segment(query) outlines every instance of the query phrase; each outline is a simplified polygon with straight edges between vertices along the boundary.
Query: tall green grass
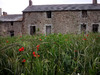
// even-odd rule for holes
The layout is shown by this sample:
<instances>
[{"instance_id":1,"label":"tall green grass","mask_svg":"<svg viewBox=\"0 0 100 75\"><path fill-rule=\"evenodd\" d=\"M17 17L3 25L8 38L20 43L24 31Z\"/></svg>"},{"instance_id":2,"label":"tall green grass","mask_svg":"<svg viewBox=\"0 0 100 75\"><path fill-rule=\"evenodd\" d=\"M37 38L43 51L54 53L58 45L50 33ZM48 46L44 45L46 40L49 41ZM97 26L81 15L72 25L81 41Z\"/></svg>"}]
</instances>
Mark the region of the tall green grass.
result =
<instances>
[{"instance_id":1,"label":"tall green grass","mask_svg":"<svg viewBox=\"0 0 100 75\"><path fill-rule=\"evenodd\" d=\"M52 34L48 36L43 35L39 36L25 36L19 37L21 36L15 37L0 37L0 75L77 75L78 73L81 75L99 75L100 73L100 34L95 34L91 33L87 35L89 36L82 34L77 35L73 34L65 34L67 35L59 34ZM39 53L37 54L41 56L39 57L34 57L33 52ZM24 47L24 51L19 52L19 48L23 47ZM39 49L37 52L36 46L39 45L40 45ZM23 59L27 60L24 62L22 62Z\"/></svg>"}]
</instances>

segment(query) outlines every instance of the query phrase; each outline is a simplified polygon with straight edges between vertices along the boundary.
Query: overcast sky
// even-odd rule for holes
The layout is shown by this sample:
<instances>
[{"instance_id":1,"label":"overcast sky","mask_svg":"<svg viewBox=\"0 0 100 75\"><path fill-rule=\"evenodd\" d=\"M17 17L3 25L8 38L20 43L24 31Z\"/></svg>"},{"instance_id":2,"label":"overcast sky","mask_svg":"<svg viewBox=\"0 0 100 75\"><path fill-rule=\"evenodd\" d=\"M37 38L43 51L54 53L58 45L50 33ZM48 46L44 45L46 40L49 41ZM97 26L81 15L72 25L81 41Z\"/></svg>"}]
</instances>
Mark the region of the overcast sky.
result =
<instances>
[{"instance_id":1,"label":"overcast sky","mask_svg":"<svg viewBox=\"0 0 100 75\"><path fill-rule=\"evenodd\" d=\"M0 0L0 9L1 7L3 12L4 11L8 13L9 14L21 14L24 9L29 5L29 0ZM88 4L92 3L92 0L31 0L33 1L33 5L41 5L54 4L83 4L87 3ZM98 3L100 3L100 0L98 0Z\"/></svg>"}]
</instances>

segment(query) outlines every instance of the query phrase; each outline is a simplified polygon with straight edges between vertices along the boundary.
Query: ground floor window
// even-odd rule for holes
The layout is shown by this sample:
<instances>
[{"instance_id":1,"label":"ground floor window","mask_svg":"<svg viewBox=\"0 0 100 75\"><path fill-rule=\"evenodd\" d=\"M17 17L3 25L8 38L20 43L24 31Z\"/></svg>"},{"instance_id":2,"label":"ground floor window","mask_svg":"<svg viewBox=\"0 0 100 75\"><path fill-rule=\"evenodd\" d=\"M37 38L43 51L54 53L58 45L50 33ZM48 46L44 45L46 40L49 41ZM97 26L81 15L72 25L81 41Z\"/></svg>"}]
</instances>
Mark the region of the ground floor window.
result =
<instances>
[{"instance_id":1,"label":"ground floor window","mask_svg":"<svg viewBox=\"0 0 100 75\"><path fill-rule=\"evenodd\" d=\"M51 34L51 26L46 26L46 35L47 35Z\"/></svg>"},{"instance_id":2,"label":"ground floor window","mask_svg":"<svg viewBox=\"0 0 100 75\"><path fill-rule=\"evenodd\" d=\"M99 31L98 30L99 25L97 24L93 24L92 29L92 30L94 33Z\"/></svg>"},{"instance_id":3,"label":"ground floor window","mask_svg":"<svg viewBox=\"0 0 100 75\"><path fill-rule=\"evenodd\" d=\"M81 24L81 32L86 33L86 24Z\"/></svg>"},{"instance_id":4,"label":"ground floor window","mask_svg":"<svg viewBox=\"0 0 100 75\"><path fill-rule=\"evenodd\" d=\"M30 35L35 35L36 31L36 26L30 26Z\"/></svg>"},{"instance_id":5,"label":"ground floor window","mask_svg":"<svg viewBox=\"0 0 100 75\"><path fill-rule=\"evenodd\" d=\"M10 31L10 36L13 37L14 35L14 31Z\"/></svg>"}]
</instances>

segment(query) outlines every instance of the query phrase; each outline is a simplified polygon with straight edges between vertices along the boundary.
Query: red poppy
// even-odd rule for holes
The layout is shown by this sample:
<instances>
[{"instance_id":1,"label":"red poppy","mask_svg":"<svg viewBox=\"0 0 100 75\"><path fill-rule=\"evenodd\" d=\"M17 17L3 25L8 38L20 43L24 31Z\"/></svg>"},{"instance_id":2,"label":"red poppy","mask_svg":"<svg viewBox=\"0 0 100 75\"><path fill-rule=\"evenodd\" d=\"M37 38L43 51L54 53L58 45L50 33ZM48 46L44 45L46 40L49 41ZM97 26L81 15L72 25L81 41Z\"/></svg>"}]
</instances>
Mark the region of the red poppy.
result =
<instances>
[{"instance_id":1,"label":"red poppy","mask_svg":"<svg viewBox=\"0 0 100 75\"><path fill-rule=\"evenodd\" d=\"M22 62L26 62L25 58L24 60L23 58Z\"/></svg>"},{"instance_id":2,"label":"red poppy","mask_svg":"<svg viewBox=\"0 0 100 75\"><path fill-rule=\"evenodd\" d=\"M24 47L22 47L18 50L20 51L24 51Z\"/></svg>"},{"instance_id":3,"label":"red poppy","mask_svg":"<svg viewBox=\"0 0 100 75\"><path fill-rule=\"evenodd\" d=\"M39 50L38 46L37 48L37 52Z\"/></svg>"},{"instance_id":4,"label":"red poppy","mask_svg":"<svg viewBox=\"0 0 100 75\"><path fill-rule=\"evenodd\" d=\"M86 40L86 38L82 39L85 40Z\"/></svg>"},{"instance_id":5,"label":"red poppy","mask_svg":"<svg viewBox=\"0 0 100 75\"><path fill-rule=\"evenodd\" d=\"M41 39L40 40L41 42Z\"/></svg>"},{"instance_id":6,"label":"red poppy","mask_svg":"<svg viewBox=\"0 0 100 75\"><path fill-rule=\"evenodd\" d=\"M21 47L19 50L20 51L22 51Z\"/></svg>"},{"instance_id":7,"label":"red poppy","mask_svg":"<svg viewBox=\"0 0 100 75\"><path fill-rule=\"evenodd\" d=\"M88 36L88 35L89 34L85 35Z\"/></svg>"},{"instance_id":8,"label":"red poppy","mask_svg":"<svg viewBox=\"0 0 100 75\"><path fill-rule=\"evenodd\" d=\"M74 52L77 52L77 50L74 50Z\"/></svg>"},{"instance_id":9,"label":"red poppy","mask_svg":"<svg viewBox=\"0 0 100 75\"><path fill-rule=\"evenodd\" d=\"M40 45L35 46L39 48Z\"/></svg>"},{"instance_id":10,"label":"red poppy","mask_svg":"<svg viewBox=\"0 0 100 75\"><path fill-rule=\"evenodd\" d=\"M7 41L6 41L7 43L9 42Z\"/></svg>"},{"instance_id":11,"label":"red poppy","mask_svg":"<svg viewBox=\"0 0 100 75\"><path fill-rule=\"evenodd\" d=\"M40 55L37 56L40 57Z\"/></svg>"},{"instance_id":12,"label":"red poppy","mask_svg":"<svg viewBox=\"0 0 100 75\"><path fill-rule=\"evenodd\" d=\"M33 55L35 55L35 52L33 52Z\"/></svg>"},{"instance_id":13,"label":"red poppy","mask_svg":"<svg viewBox=\"0 0 100 75\"><path fill-rule=\"evenodd\" d=\"M36 57L36 55L33 56Z\"/></svg>"},{"instance_id":14,"label":"red poppy","mask_svg":"<svg viewBox=\"0 0 100 75\"><path fill-rule=\"evenodd\" d=\"M21 51L24 51L24 47L20 48L23 50Z\"/></svg>"}]
</instances>

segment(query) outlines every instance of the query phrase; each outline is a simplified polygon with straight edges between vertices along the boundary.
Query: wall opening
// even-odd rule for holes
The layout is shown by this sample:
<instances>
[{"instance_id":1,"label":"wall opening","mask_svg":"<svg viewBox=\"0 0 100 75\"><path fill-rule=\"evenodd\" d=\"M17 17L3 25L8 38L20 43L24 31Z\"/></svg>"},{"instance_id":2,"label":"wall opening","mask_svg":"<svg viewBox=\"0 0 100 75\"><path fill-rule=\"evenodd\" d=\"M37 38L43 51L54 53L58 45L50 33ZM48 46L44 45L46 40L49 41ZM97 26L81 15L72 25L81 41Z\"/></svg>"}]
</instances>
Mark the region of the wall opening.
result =
<instances>
[{"instance_id":1,"label":"wall opening","mask_svg":"<svg viewBox=\"0 0 100 75\"><path fill-rule=\"evenodd\" d=\"M36 31L36 26L30 26L30 35L35 35Z\"/></svg>"},{"instance_id":2,"label":"wall opening","mask_svg":"<svg viewBox=\"0 0 100 75\"><path fill-rule=\"evenodd\" d=\"M46 35L47 35L51 34L51 26L46 26Z\"/></svg>"},{"instance_id":3,"label":"wall opening","mask_svg":"<svg viewBox=\"0 0 100 75\"><path fill-rule=\"evenodd\" d=\"M81 31L82 33L86 33L86 24L81 24Z\"/></svg>"},{"instance_id":4,"label":"wall opening","mask_svg":"<svg viewBox=\"0 0 100 75\"><path fill-rule=\"evenodd\" d=\"M87 17L87 10L82 10L82 17L85 18Z\"/></svg>"},{"instance_id":5,"label":"wall opening","mask_svg":"<svg viewBox=\"0 0 100 75\"><path fill-rule=\"evenodd\" d=\"M10 36L13 37L14 35L14 31L10 31Z\"/></svg>"},{"instance_id":6,"label":"wall opening","mask_svg":"<svg viewBox=\"0 0 100 75\"><path fill-rule=\"evenodd\" d=\"M93 24L92 30L94 33L99 31L98 30L99 25L97 24Z\"/></svg>"},{"instance_id":7,"label":"wall opening","mask_svg":"<svg viewBox=\"0 0 100 75\"><path fill-rule=\"evenodd\" d=\"M51 11L47 11L46 14L47 14L47 18L51 18Z\"/></svg>"},{"instance_id":8,"label":"wall opening","mask_svg":"<svg viewBox=\"0 0 100 75\"><path fill-rule=\"evenodd\" d=\"M13 22L11 22L11 26L13 26Z\"/></svg>"}]
</instances>

